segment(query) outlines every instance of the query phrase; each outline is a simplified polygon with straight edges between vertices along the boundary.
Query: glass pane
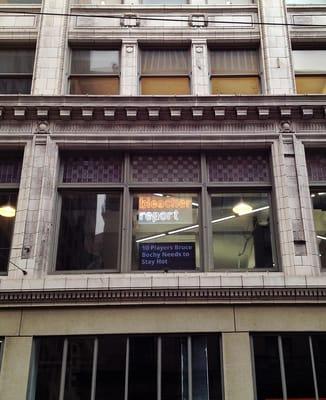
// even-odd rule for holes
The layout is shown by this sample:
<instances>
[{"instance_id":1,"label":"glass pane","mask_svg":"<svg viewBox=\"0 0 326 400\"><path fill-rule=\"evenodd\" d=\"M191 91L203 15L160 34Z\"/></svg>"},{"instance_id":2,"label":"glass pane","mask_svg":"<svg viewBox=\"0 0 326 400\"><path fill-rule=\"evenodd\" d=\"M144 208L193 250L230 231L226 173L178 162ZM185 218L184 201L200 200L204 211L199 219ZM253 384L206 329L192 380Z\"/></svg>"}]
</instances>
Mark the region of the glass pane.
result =
<instances>
[{"instance_id":1,"label":"glass pane","mask_svg":"<svg viewBox=\"0 0 326 400\"><path fill-rule=\"evenodd\" d=\"M169 74L173 75L178 74L188 74L190 69L189 56L190 54L188 50L144 50L141 54L141 71L142 75L148 74L152 74L165 75Z\"/></svg>"},{"instance_id":2,"label":"glass pane","mask_svg":"<svg viewBox=\"0 0 326 400\"><path fill-rule=\"evenodd\" d=\"M35 398L32 394L34 400L58 400L59 395L62 362L64 338L62 337L51 337L49 338L40 338L35 340L35 348L36 352L35 356L36 360L35 371L36 378L35 387Z\"/></svg>"},{"instance_id":3,"label":"glass pane","mask_svg":"<svg viewBox=\"0 0 326 400\"><path fill-rule=\"evenodd\" d=\"M279 352L278 347L278 340L277 336L264 336L261 335L253 337L255 370L256 384L257 400L283 399Z\"/></svg>"},{"instance_id":4,"label":"glass pane","mask_svg":"<svg viewBox=\"0 0 326 400\"><path fill-rule=\"evenodd\" d=\"M256 95L261 93L260 86L260 81L258 77L253 76L251 77L212 77L211 82L212 94L229 95L233 95L231 94L237 95L241 94L246 95Z\"/></svg>"},{"instance_id":5,"label":"glass pane","mask_svg":"<svg viewBox=\"0 0 326 400\"><path fill-rule=\"evenodd\" d=\"M188 360L187 341L187 337L180 337L169 336L165 337L162 337L162 374L161 378L162 386L162 400L184 400L188 399Z\"/></svg>"},{"instance_id":6,"label":"glass pane","mask_svg":"<svg viewBox=\"0 0 326 400\"><path fill-rule=\"evenodd\" d=\"M296 83L297 94L326 94L326 75L312 75L310 76L297 76L295 77Z\"/></svg>"},{"instance_id":7,"label":"glass pane","mask_svg":"<svg viewBox=\"0 0 326 400\"><path fill-rule=\"evenodd\" d=\"M222 400L222 383L221 360L219 338L217 335L208 335L207 338L208 360L208 369L209 391L209 400Z\"/></svg>"},{"instance_id":8,"label":"glass pane","mask_svg":"<svg viewBox=\"0 0 326 400\"><path fill-rule=\"evenodd\" d=\"M256 0L207 0L207 4L212 5L251 5L256 3Z\"/></svg>"},{"instance_id":9,"label":"glass pane","mask_svg":"<svg viewBox=\"0 0 326 400\"><path fill-rule=\"evenodd\" d=\"M66 192L62 193L62 202L57 261L57 270L75 270L84 269L88 270L107 269L116 269L118 261L118 251L120 243L120 195L112 193L105 193L83 192Z\"/></svg>"},{"instance_id":10,"label":"glass pane","mask_svg":"<svg viewBox=\"0 0 326 400\"><path fill-rule=\"evenodd\" d=\"M126 337L118 336L105 336L98 339L98 360L97 367L96 390L95 400L106 400L110 399L119 400L124 400L125 378L126 354L126 344L127 340Z\"/></svg>"},{"instance_id":11,"label":"glass pane","mask_svg":"<svg viewBox=\"0 0 326 400\"><path fill-rule=\"evenodd\" d=\"M213 247L214 267L217 269L236 269L238 270L260 268L272 268L274 265L271 238L271 211L268 193L229 193L227 194L213 194L211 198L212 212Z\"/></svg>"},{"instance_id":12,"label":"glass pane","mask_svg":"<svg viewBox=\"0 0 326 400\"><path fill-rule=\"evenodd\" d=\"M286 3L289 4L307 4L307 5L312 4L326 4L326 0L286 0Z\"/></svg>"},{"instance_id":13,"label":"glass pane","mask_svg":"<svg viewBox=\"0 0 326 400\"><path fill-rule=\"evenodd\" d=\"M3 94L30 94L31 90L32 78L0 78L0 93Z\"/></svg>"},{"instance_id":14,"label":"glass pane","mask_svg":"<svg viewBox=\"0 0 326 400\"><path fill-rule=\"evenodd\" d=\"M0 57L1 61L0 66L0 73L5 74L23 73L32 74L33 72L35 51L32 49L0 49Z\"/></svg>"},{"instance_id":15,"label":"glass pane","mask_svg":"<svg viewBox=\"0 0 326 400\"><path fill-rule=\"evenodd\" d=\"M209 400L208 373L208 359L207 336L193 336L191 341L192 343L192 380L193 400Z\"/></svg>"},{"instance_id":16,"label":"glass pane","mask_svg":"<svg viewBox=\"0 0 326 400\"><path fill-rule=\"evenodd\" d=\"M190 94L190 81L188 77L141 77L141 95L185 95Z\"/></svg>"},{"instance_id":17,"label":"glass pane","mask_svg":"<svg viewBox=\"0 0 326 400\"><path fill-rule=\"evenodd\" d=\"M128 400L155 400L157 397L157 341L155 337L130 337L129 342L129 387Z\"/></svg>"},{"instance_id":18,"label":"glass pane","mask_svg":"<svg viewBox=\"0 0 326 400\"><path fill-rule=\"evenodd\" d=\"M42 0L0 0L0 4L33 4L41 4L42 2Z\"/></svg>"},{"instance_id":19,"label":"glass pane","mask_svg":"<svg viewBox=\"0 0 326 400\"><path fill-rule=\"evenodd\" d=\"M94 338L68 338L68 347L67 364L65 380L64 400L89 400L91 393L92 372L93 364Z\"/></svg>"},{"instance_id":20,"label":"glass pane","mask_svg":"<svg viewBox=\"0 0 326 400\"><path fill-rule=\"evenodd\" d=\"M315 395L310 350L308 336L294 335L296 336L286 336L282 337L285 372L288 398L289 400L293 399L300 400L315 399Z\"/></svg>"},{"instance_id":21,"label":"glass pane","mask_svg":"<svg viewBox=\"0 0 326 400\"><path fill-rule=\"evenodd\" d=\"M259 66L258 51L254 50L210 50L211 72L213 74L224 74L228 75L237 74L259 74Z\"/></svg>"},{"instance_id":22,"label":"glass pane","mask_svg":"<svg viewBox=\"0 0 326 400\"><path fill-rule=\"evenodd\" d=\"M319 397L320 400L324 400L326 397L326 378L325 380L326 374L326 334L322 335L317 335L312 337L314 356L316 373L317 377L317 381Z\"/></svg>"},{"instance_id":23,"label":"glass pane","mask_svg":"<svg viewBox=\"0 0 326 400\"><path fill-rule=\"evenodd\" d=\"M89 94L90 95L118 95L120 91L120 85L119 78L109 77L70 77L70 94L79 95Z\"/></svg>"},{"instance_id":24,"label":"glass pane","mask_svg":"<svg viewBox=\"0 0 326 400\"><path fill-rule=\"evenodd\" d=\"M199 232L198 228L199 214L199 203L198 196L194 194L184 193L142 193L134 196L133 204L132 261L133 270L194 270L199 267L200 256L199 251Z\"/></svg>"},{"instance_id":25,"label":"glass pane","mask_svg":"<svg viewBox=\"0 0 326 400\"><path fill-rule=\"evenodd\" d=\"M140 0L140 3L146 5L177 5L188 4L188 0Z\"/></svg>"},{"instance_id":26,"label":"glass pane","mask_svg":"<svg viewBox=\"0 0 326 400\"><path fill-rule=\"evenodd\" d=\"M109 5L122 4L122 1L120 0L73 0L72 4L83 5Z\"/></svg>"},{"instance_id":27,"label":"glass pane","mask_svg":"<svg viewBox=\"0 0 326 400\"><path fill-rule=\"evenodd\" d=\"M17 193L13 192L0 192L0 272L6 272L8 269L8 263L13 232L15 219L15 215L9 214L6 213L6 210L10 210L3 207L10 207L14 214L16 209L17 199Z\"/></svg>"},{"instance_id":28,"label":"glass pane","mask_svg":"<svg viewBox=\"0 0 326 400\"><path fill-rule=\"evenodd\" d=\"M72 74L106 74L108 73L119 74L120 70L120 66L119 51L117 50L72 50L71 71Z\"/></svg>"},{"instance_id":29,"label":"glass pane","mask_svg":"<svg viewBox=\"0 0 326 400\"><path fill-rule=\"evenodd\" d=\"M319 255L321 262L322 268L326 268L326 192L318 192L312 194L313 214L316 232L317 236L317 240L319 251Z\"/></svg>"},{"instance_id":30,"label":"glass pane","mask_svg":"<svg viewBox=\"0 0 326 400\"><path fill-rule=\"evenodd\" d=\"M326 68L326 50L292 50L293 57L293 61L294 67L295 72L325 72Z\"/></svg>"}]
</instances>

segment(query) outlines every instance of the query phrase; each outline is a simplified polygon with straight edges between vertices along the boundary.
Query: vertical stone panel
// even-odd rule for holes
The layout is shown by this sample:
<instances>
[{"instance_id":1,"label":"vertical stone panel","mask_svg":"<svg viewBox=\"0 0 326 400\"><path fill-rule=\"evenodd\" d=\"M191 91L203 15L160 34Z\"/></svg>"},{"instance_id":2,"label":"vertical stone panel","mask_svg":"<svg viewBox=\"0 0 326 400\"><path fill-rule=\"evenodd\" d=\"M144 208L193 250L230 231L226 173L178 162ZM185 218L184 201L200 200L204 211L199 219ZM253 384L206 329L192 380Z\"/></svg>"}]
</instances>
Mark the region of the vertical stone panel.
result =
<instances>
[{"instance_id":1,"label":"vertical stone panel","mask_svg":"<svg viewBox=\"0 0 326 400\"><path fill-rule=\"evenodd\" d=\"M294 94L294 81L292 71L288 31L287 26L275 25L261 25L262 45L262 51L263 59L266 75L267 87L266 93L275 95L290 94ZM269 23L280 23L285 24L287 21L284 7L283 0L258 0L260 18L260 22Z\"/></svg>"},{"instance_id":2,"label":"vertical stone panel","mask_svg":"<svg viewBox=\"0 0 326 400\"><path fill-rule=\"evenodd\" d=\"M224 386L225 391L225 400L253 400L254 396L251 357L250 340L249 333L245 332L239 333L223 333L222 336L223 360Z\"/></svg>"},{"instance_id":3,"label":"vertical stone panel","mask_svg":"<svg viewBox=\"0 0 326 400\"><path fill-rule=\"evenodd\" d=\"M120 89L120 94L127 96L133 96L138 94L138 84L139 86L137 68L138 70L138 48L136 40L123 40L121 50L121 66Z\"/></svg>"},{"instance_id":4,"label":"vertical stone panel","mask_svg":"<svg viewBox=\"0 0 326 400\"><path fill-rule=\"evenodd\" d=\"M210 93L209 71L208 66L208 57L209 57L206 40L198 40L196 39L192 41L192 49L191 53L192 61L192 95L199 95L197 96L205 95L209 95Z\"/></svg>"},{"instance_id":5,"label":"vertical stone panel","mask_svg":"<svg viewBox=\"0 0 326 400\"><path fill-rule=\"evenodd\" d=\"M29 373L30 361L32 346L32 337L6 337L5 342L2 365L0 372L0 399L7 400L26 400Z\"/></svg>"},{"instance_id":6,"label":"vertical stone panel","mask_svg":"<svg viewBox=\"0 0 326 400\"><path fill-rule=\"evenodd\" d=\"M38 44L36 51L36 60L33 78L32 94L37 95L60 95L61 93L64 64L64 57L67 44L66 39L67 23L68 17L57 15L41 15L41 25L39 33ZM44 2L42 11L48 13L68 13L69 0L48 0Z\"/></svg>"}]
</instances>

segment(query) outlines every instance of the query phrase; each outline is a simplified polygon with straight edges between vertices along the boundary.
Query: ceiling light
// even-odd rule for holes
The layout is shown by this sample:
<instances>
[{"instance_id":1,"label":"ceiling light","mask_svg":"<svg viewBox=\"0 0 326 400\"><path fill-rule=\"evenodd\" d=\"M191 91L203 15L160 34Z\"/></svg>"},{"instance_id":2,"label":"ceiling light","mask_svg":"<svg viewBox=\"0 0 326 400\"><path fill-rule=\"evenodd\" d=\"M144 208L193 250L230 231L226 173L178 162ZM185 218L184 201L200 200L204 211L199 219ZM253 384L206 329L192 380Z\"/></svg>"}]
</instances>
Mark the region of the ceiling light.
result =
<instances>
[{"instance_id":1,"label":"ceiling light","mask_svg":"<svg viewBox=\"0 0 326 400\"><path fill-rule=\"evenodd\" d=\"M154 239L155 239L166 236L166 234L164 233L156 235L148 237L147 237L137 240L136 239L136 243L139 243Z\"/></svg>"},{"instance_id":2,"label":"ceiling light","mask_svg":"<svg viewBox=\"0 0 326 400\"><path fill-rule=\"evenodd\" d=\"M232 211L236 214L240 216L244 215L251 212L253 209L250 205L246 203L241 200L240 202L233 207Z\"/></svg>"},{"instance_id":3,"label":"ceiling light","mask_svg":"<svg viewBox=\"0 0 326 400\"><path fill-rule=\"evenodd\" d=\"M0 216L8 218L12 218L15 217L16 213L16 209L12 206L9 204L7 204L0 207Z\"/></svg>"}]
</instances>

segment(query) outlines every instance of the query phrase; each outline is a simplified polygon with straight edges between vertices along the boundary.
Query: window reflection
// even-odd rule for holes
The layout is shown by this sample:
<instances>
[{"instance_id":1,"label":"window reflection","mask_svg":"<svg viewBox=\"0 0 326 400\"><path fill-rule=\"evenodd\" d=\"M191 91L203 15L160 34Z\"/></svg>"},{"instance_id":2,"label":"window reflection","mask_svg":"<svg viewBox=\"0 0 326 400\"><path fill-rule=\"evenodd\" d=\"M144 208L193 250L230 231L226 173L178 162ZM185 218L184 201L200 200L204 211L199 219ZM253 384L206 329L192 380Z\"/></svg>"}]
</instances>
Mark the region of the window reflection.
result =
<instances>
[{"instance_id":1,"label":"window reflection","mask_svg":"<svg viewBox=\"0 0 326 400\"><path fill-rule=\"evenodd\" d=\"M193 270L199 267L200 254L199 253L199 231L198 227L199 215L199 202L197 194L181 193L143 193L134 195L133 204L133 230L132 234L133 256L133 269L148 270Z\"/></svg>"},{"instance_id":2,"label":"window reflection","mask_svg":"<svg viewBox=\"0 0 326 400\"><path fill-rule=\"evenodd\" d=\"M239 269L270 268L274 267L271 234L271 212L269 195L265 193L229 193L225 194L215 194L211 195L212 215L213 249L214 267L217 269Z\"/></svg>"},{"instance_id":3,"label":"window reflection","mask_svg":"<svg viewBox=\"0 0 326 400\"><path fill-rule=\"evenodd\" d=\"M68 270L89 269L93 270L102 269L117 269L120 232L120 195L112 193L76 192L62 192L61 220L58 243L57 270Z\"/></svg>"},{"instance_id":4,"label":"window reflection","mask_svg":"<svg viewBox=\"0 0 326 400\"><path fill-rule=\"evenodd\" d=\"M316 192L311 195L313 207L313 214L317 239L318 246L321 263L322 268L326 268L326 192Z\"/></svg>"}]
</instances>

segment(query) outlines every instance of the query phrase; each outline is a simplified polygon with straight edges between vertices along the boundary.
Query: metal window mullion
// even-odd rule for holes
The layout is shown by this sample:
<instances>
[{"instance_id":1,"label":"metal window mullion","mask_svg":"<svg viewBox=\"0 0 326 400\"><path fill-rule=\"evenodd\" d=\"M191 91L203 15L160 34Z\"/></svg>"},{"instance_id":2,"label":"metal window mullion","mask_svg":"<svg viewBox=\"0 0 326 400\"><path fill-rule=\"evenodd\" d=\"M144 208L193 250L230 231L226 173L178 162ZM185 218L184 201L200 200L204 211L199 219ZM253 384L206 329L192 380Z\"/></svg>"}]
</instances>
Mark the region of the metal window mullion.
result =
<instances>
[{"instance_id":1,"label":"metal window mullion","mask_svg":"<svg viewBox=\"0 0 326 400\"><path fill-rule=\"evenodd\" d=\"M94 339L93 358L92 372L91 391L91 400L95 400L96 390L96 383L97 369L98 351L98 338L96 338Z\"/></svg>"},{"instance_id":2,"label":"metal window mullion","mask_svg":"<svg viewBox=\"0 0 326 400\"><path fill-rule=\"evenodd\" d=\"M125 154L124 160L123 179L124 186L123 190L122 201L122 214L121 219L122 229L120 251L121 256L120 257L121 266L120 271L123 272L129 272L131 268L131 240L132 236L131 232L132 210L131 202L132 204L132 198L130 194L128 184L129 184L130 170L130 158L129 154Z\"/></svg>"},{"instance_id":3,"label":"metal window mullion","mask_svg":"<svg viewBox=\"0 0 326 400\"><path fill-rule=\"evenodd\" d=\"M312 338L309 334L309 344L311 361L313 376L314 386L315 392L315 396L316 400L319 400L318 386L317 377L316 371L314 354L312 340Z\"/></svg>"},{"instance_id":4,"label":"metal window mullion","mask_svg":"<svg viewBox=\"0 0 326 400\"><path fill-rule=\"evenodd\" d=\"M252 376L254 391L254 399L257 400L258 398L257 390L256 373L255 359L254 346L254 339L252 335L250 335L250 346L251 360L252 372Z\"/></svg>"},{"instance_id":5,"label":"metal window mullion","mask_svg":"<svg viewBox=\"0 0 326 400\"><path fill-rule=\"evenodd\" d=\"M206 271L211 269L212 259L211 248L211 241L210 216L209 200L207 188L208 180L206 157L205 153L201 153L201 176L202 186L200 196L200 204L201 210L198 222L202 229L199 229L201 249L201 259L203 264L201 270Z\"/></svg>"},{"instance_id":6,"label":"metal window mullion","mask_svg":"<svg viewBox=\"0 0 326 400\"><path fill-rule=\"evenodd\" d=\"M282 337L279 335L277 336L278 340L278 346L280 363L281 377L282 386L283 400L287 400L287 393L286 380L285 369L283 352Z\"/></svg>"},{"instance_id":7,"label":"metal window mullion","mask_svg":"<svg viewBox=\"0 0 326 400\"><path fill-rule=\"evenodd\" d=\"M63 349L62 363L61 372L60 383L59 396L59 400L64 400L65 379L66 377L67 358L68 352L68 339L66 338L65 337Z\"/></svg>"},{"instance_id":8,"label":"metal window mullion","mask_svg":"<svg viewBox=\"0 0 326 400\"><path fill-rule=\"evenodd\" d=\"M157 400L161 400L162 392L162 339L160 335L157 340Z\"/></svg>"},{"instance_id":9,"label":"metal window mullion","mask_svg":"<svg viewBox=\"0 0 326 400\"><path fill-rule=\"evenodd\" d=\"M187 339L187 343L188 361L188 400L192 400L193 395L192 394L192 347L191 336L188 336Z\"/></svg>"},{"instance_id":10,"label":"metal window mullion","mask_svg":"<svg viewBox=\"0 0 326 400\"><path fill-rule=\"evenodd\" d=\"M125 385L124 400L128 400L129 379L129 363L130 345L129 338L128 336L126 343L126 353L125 372Z\"/></svg>"}]
</instances>

